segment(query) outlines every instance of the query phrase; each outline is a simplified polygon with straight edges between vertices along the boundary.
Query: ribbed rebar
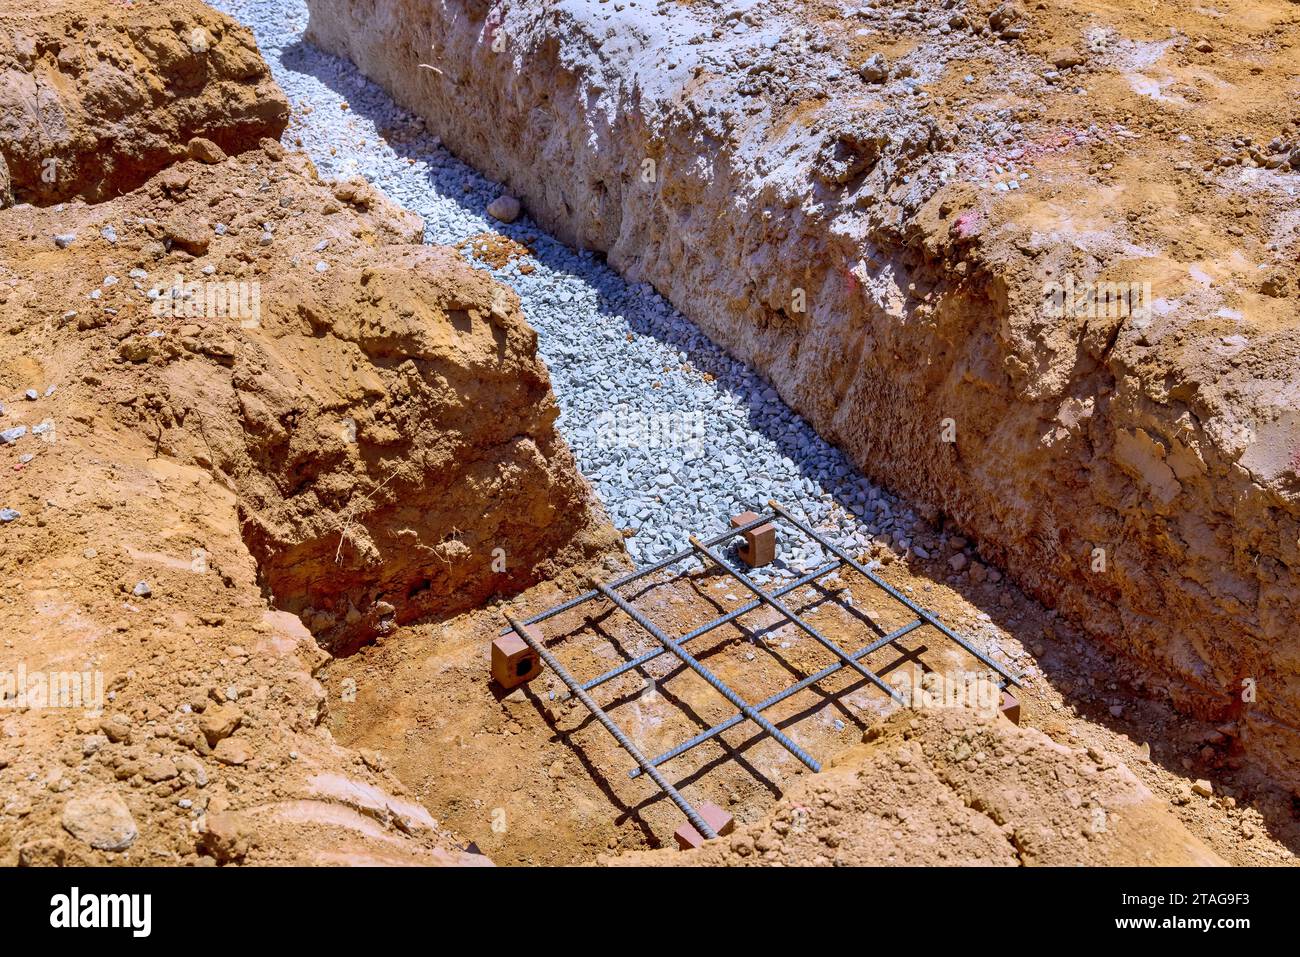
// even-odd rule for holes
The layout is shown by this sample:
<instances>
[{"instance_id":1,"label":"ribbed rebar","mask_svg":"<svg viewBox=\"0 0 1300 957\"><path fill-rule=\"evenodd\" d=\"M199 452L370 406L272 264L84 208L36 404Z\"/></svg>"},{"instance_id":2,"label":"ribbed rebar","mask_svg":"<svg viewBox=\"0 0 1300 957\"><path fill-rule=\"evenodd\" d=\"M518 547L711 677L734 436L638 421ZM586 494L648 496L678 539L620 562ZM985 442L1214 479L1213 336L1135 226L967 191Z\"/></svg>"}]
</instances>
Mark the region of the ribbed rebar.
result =
<instances>
[{"instance_id":1,"label":"ribbed rebar","mask_svg":"<svg viewBox=\"0 0 1300 957\"><path fill-rule=\"evenodd\" d=\"M902 697L897 691L868 669L860 664L830 639L820 633L820 631L790 610L778 599L766 593L746 575L728 565L706 545L692 535L690 541L697 550L727 572L760 600L774 609L836 656L843 662L879 688L900 704L904 703Z\"/></svg>"},{"instance_id":2,"label":"ribbed rebar","mask_svg":"<svg viewBox=\"0 0 1300 957\"><path fill-rule=\"evenodd\" d=\"M667 652L663 647L653 649L625 662L601 675L581 684L586 691L595 687L643 665ZM727 613L699 627L678 639L679 643L683 645L762 606L762 601L754 600ZM773 594L780 597L835 571L841 567L842 563L836 560L777 589Z\"/></svg>"},{"instance_id":3,"label":"ribbed rebar","mask_svg":"<svg viewBox=\"0 0 1300 957\"><path fill-rule=\"evenodd\" d=\"M654 573L692 556L694 552L694 548L685 548L674 554L651 565L635 570L607 583L609 587L617 589L638 579ZM528 625L539 623L580 605L600 595L599 588L588 591L522 621ZM712 546L719 544L773 520L774 515L764 515L742 525L728 529L709 539L708 544ZM509 633L510 628L503 628L499 634Z\"/></svg>"}]
</instances>

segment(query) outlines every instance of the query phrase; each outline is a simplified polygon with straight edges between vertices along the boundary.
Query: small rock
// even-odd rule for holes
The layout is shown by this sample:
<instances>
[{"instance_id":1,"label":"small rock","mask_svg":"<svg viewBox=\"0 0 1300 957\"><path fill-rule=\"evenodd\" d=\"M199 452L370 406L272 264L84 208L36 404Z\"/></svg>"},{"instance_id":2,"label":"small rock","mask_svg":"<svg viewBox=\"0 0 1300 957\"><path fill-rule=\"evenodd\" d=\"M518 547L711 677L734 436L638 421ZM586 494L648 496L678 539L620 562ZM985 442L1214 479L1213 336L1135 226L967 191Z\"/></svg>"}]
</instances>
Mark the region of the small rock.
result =
<instances>
[{"instance_id":1,"label":"small rock","mask_svg":"<svg viewBox=\"0 0 1300 957\"><path fill-rule=\"evenodd\" d=\"M70 799L65 806L62 815L62 826L75 838L98 850L121 851L131 846L138 837L138 828L128 808L116 793L106 790Z\"/></svg>"},{"instance_id":2,"label":"small rock","mask_svg":"<svg viewBox=\"0 0 1300 957\"><path fill-rule=\"evenodd\" d=\"M199 257L206 253L210 244L210 230L207 221L195 217L176 214L164 225L165 234L172 246Z\"/></svg>"},{"instance_id":3,"label":"small rock","mask_svg":"<svg viewBox=\"0 0 1300 957\"><path fill-rule=\"evenodd\" d=\"M174 762L181 773L189 775L195 785L200 788L204 788L209 783L209 779L206 768L202 762L187 754L180 754L175 757Z\"/></svg>"},{"instance_id":4,"label":"small rock","mask_svg":"<svg viewBox=\"0 0 1300 957\"><path fill-rule=\"evenodd\" d=\"M148 338L133 337L125 340L119 344L118 353L123 359L133 363L144 363L158 353L157 345Z\"/></svg>"},{"instance_id":5,"label":"small rock","mask_svg":"<svg viewBox=\"0 0 1300 957\"><path fill-rule=\"evenodd\" d=\"M27 430L26 426L19 426L5 430L0 431L0 443L7 445L13 444L20 438L26 434Z\"/></svg>"},{"instance_id":6,"label":"small rock","mask_svg":"<svg viewBox=\"0 0 1300 957\"><path fill-rule=\"evenodd\" d=\"M118 743L128 740L130 736L130 728L128 719L124 715L118 714L100 721L100 729L111 742Z\"/></svg>"},{"instance_id":7,"label":"small rock","mask_svg":"<svg viewBox=\"0 0 1300 957\"><path fill-rule=\"evenodd\" d=\"M57 838L48 837L34 839L23 844L18 848L18 865L25 867L62 867L65 859L65 850Z\"/></svg>"},{"instance_id":8,"label":"small rock","mask_svg":"<svg viewBox=\"0 0 1300 957\"><path fill-rule=\"evenodd\" d=\"M200 841L201 848L219 863L225 863L242 860L248 853L251 843L251 832L244 818L235 812L209 812L204 818L204 828Z\"/></svg>"},{"instance_id":9,"label":"small rock","mask_svg":"<svg viewBox=\"0 0 1300 957\"><path fill-rule=\"evenodd\" d=\"M232 705L222 704L207 708L204 713L199 723L199 728L211 746L215 746L222 740L229 737L239 726L243 719L243 713L239 708Z\"/></svg>"},{"instance_id":10,"label":"small rock","mask_svg":"<svg viewBox=\"0 0 1300 957\"><path fill-rule=\"evenodd\" d=\"M883 82L888 76L888 64L884 56L877 52L868 57L858 69L859 76L866 82L877 83Z\"/></svg>"},{"instance_id":11,"label":"small rock","mask_svg":"<svg viewBox=\"0 0 1300 957\"><path fill-rule=\"evenodd\" d=\"M141 598L149 598L152 594L151 586L146 581L141 581L136 583L132 590L132 594L136 597Z\"/></svg>"},{"instance_id":12,"label":"small rock","mask_svg":"<svg viewBox=\"0 0 1300 957\"><path fill-rule=\"evenodd\" d=\"M187 149L190 158L206 164L217 164L225 161L227 157L223 150L216 144L210 140L202 137L195 137L189 141Z\"/></svg>"},{"instance_id":13,"label":"small rock","mask_svg":"<svg viewBox=\"0 0 1300 957\"><path fill-rule=\"evenodd\" d=\"M226 738L219 742L212 752L213 758L221 763L234 766L240 766L246 764L252 757L252 751L249 745L240 739Z\"/></svg>"},{"instance_id":14,"label":"small rock","mask_svg":"<svg viewBox=\"0 0 1300 957\"><path fill-rule=\"evenodd\" d=\"M6 507L0 509L0 523L8 523L16 520L21 517L21 513L14 509Z\"/></svg>"},{"instance_id":15,"label":"small rock","mask_svg":"<svg viewBox=\"0 0 1300 957\"><path fill-rule=\"evenodd\" d=\"M503 194L492 201L487 207L486 212L494 218L504 223L512 223L518 218L521 212L521 205L518 199L508 194Z\"/></svg>"},{"instance_id":16,"label":"small rock","mask_svg":"<svg viewBox=\"0 0 1300 957\"><path fill-rule=\"evenodd\" d=\"M27 389L24 393L24 397L29 401L36 401L39 397L39 393L34 389Z\"/></svg>"},{"instance_id":17,"label":"small rock","mask_svg":"<svg viewBox=\"0 0 1300 957\"><path fill-rule=\"evenodd\" d=\"M1191 788L1194 793L1203 797L1211 797L1213 794L1213 785L1208 779L1198 779L1192 784Z\"/></svg>"},{"instance_id":18,"label":"small rock","mask_svg":"<svg viewBox=\"0 0 1300 957\"><path fill-rule=\"evenodd\" d=\"M66 249L76 241L76 233L59 234L54 236L54 241L57 247L61 249Z\"/></svg>"},{"instance_id":19,"label":"small rock","mask_svg":"<svg viewBox=\"0 0 1300 957\"><path fill-rule=\"evenodd\" d=\"M968 560L964 553L958 552L950 557L948 563L955 572L960 572L968 565Z\"/></svg>"},{"instance_id":20,"label":"small rock","mask_svg":"<svg viewBox=\"0 0 1300 957\"><path fill-rule=\"evenodd\" d=\"M994 33L1003 34L1022 18L1023 14L1014 3L1002 3L989 14L988 19L989 26Z\"/></svg>"},{"instance_id":21,"label":"small rock","mask_svg":"<svg viewBox=\"0 0 1300 957\"><path fill-rule=\"evenodd\" d=\"M141 770L142 776L151 783L156 783L174 778L178 773L175 765L167 756L159 755L146 761Z\"/></svg>"}]
</instances>

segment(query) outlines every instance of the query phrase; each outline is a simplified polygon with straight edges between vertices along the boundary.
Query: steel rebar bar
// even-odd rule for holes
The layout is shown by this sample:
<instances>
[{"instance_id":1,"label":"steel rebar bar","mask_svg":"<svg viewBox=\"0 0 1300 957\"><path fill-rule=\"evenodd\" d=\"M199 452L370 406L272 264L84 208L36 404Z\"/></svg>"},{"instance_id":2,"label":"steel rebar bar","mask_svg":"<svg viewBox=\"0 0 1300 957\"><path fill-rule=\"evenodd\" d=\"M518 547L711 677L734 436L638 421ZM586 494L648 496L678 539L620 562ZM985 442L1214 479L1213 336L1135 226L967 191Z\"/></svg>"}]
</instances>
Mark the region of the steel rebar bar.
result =
<instances>
[{"instance_id":1,"label":"steel rebar bar","mask_svg":"<svg viewBox=\"0 0 1300 957\"><path fill-rule=\"evenodd\" d=\"M688 547L658 562L630 572L607 583L609 587L617 589L638 579L654 573L692 556L695 550ZM580 605L601 595L596 587L522 621L526 626L539 623ZM773 520L775 515L763 515L740 526L730 528L707 540L711 546L719 544ZM504 635L512 629L502 628L500 634Z\"/></svg>"},{"instance_id":2,"label":"steel rebar bar","mask_svg":"<svg viewBox=\"0 0 1300 957\"><path fill-rule=\"evenodd\" d=\"M582 684L583 690L589 690L649 662L667 652L662 646L644 653ZM679 644L685 645L695 639L760 607L764 602L757 600L753 600L699 627L678 639ZM839 569L843 564L837 559L777 589L773 594L780 597Z\"/></svg>"},{"instance_id":3,"label":"steel rebar bar","mask_svg":"<svg viewBox=\"0 0 1300 957\"><path fill-rule=\"evenodd\" d=\"M723 733L743 721L745 716L739 714L708 729L649 761L651 765L656 767ZM770 708L808 687L826 678L845 667L843 662L837 661L818 672L808 676L786 689L766 699L754 707L761 711ZM857 660L906 635L925 624L920 618L880 638L852 654L853 659ZM639 766L629 772L629 777L635 778L643 772Z\"/></svg>"},{"instance_id":4,"label":"steel rebar bar","mask_svg":"<svg viewBox=\"0 0 1300 957\"><path fill-rule=\"evenodd\" d=\"M765 592L745 574L727 565L715 552L694 536L690 536L690 542L701 553L727 572L760 600L774 609L840 659L899 703L903 704L903 699L897 691L868 669L860 664L834 642L789 609L780 600Z\"/></svg>"}]
</instances>

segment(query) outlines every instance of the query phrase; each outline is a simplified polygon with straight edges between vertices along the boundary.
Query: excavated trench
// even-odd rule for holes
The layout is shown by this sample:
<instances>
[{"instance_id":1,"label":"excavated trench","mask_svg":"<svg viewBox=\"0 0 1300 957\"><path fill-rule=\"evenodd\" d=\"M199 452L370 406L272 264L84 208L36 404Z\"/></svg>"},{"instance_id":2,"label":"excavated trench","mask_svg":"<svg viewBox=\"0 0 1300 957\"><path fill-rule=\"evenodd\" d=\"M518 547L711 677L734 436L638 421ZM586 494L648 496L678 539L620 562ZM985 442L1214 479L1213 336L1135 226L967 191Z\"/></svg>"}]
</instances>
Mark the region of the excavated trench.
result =
<instances>
[{"instance_id":1,"label":"excavated trench","mask_svg":"<svg viewBox=\"0 0 1300 957\"><path fill-rule=\"evenodd\" d=\"M1215 511L1210 445L1159 443L1161 408L1116 369L1132 324L1112 322L1063 331L1045 327L1023 302L1024 271L992 237L992 217L932 161L955 147L952 130L900 108L852 120L818 96L775 121L734 100L727 76L692 67L694 99L618 42L587 52L593 6L527 19L527 11L318 0L307 38L354 61L465 158L520 194L534 220L579 249L599 249L626 278L649 280L729 354L762 373L784 400L869 474L904 492L929 519L867 544L893 580L990 653L1028 673L1025 719L1141 767L1147 787L1173 789L1191 750L1220 767L1238 767L1249 731L1291 707L1282 697L1240 714L1214 686L1228 654L1184 633L1171 647L1158 640L1177 607L1212 629L1221 586L1247 594L1255 585L1185 587L1200 572L1175 540L1150 533L1150 495L1185 495L1203 539L1230 534ZM581 863L611 852L670 846L681 814L646 781L627 778L628 758L579 706L564 703L554 675L509 694L487 682L487 647L502 623L497 598L527 588L511 609L531 614L611 570L608 529L582 501L581 480L556 435L545 369L513 303L479 281L409 289L401 252L272 308L270 328L320 338L354 357L330 416L296 434L342 432L314 451L273 427L288 408L268 381L238 380L250 468L241 506L242 531L275 603L297 614L337 657L322 669L329 729L374 766L386 764L444 824L501 863ZM743 727L673 763L672 778L691 800L720 803L742 823L760 822L807 778L777 743ZM603 689L601 700L648 753L660 752L732 713L712 688L665 656ZM749 701L763 698L827 663L823 649L766 615L713 634L696 653ZM889 711L883 694L852 675L787 701L771 717L829 768ZM546 632L556 654L583 677L653 646L628 618L600 609L559 619ZM826 589L803 589L793 607L843 647L860 647L870 618L886 629L904 622L849 573ZM643 591L637 604L665 629L681 634L739 600L725 578L696 574ZM971 670L970 659L930 635L880 650L865 663L883 675L922 668L946 675ZM336 199L362 211L381 208L384 228L408 244L410 224L358 185L332 186ZM664 31L639 20L625 26L660 54L675 53L694 12ZM1095 541L1121 541L1109 578L1089 581L1079 567ZM1119 667L1085 646L1071 616L1133 654ZM865 520L885 499L876 494L845 501L841 527ZM1166 707L1169 692L1227 730L1179 722ZM1253 484L1236 508L1285 523ZM1264 575L1285 571L1286 541L1275 557L1224 573ZM1045 609L999 578L999 564L1064 615ZM1255 613L1243 625L1257 639L1277 632L1275 619ZM957 531L976 534L984 562L975 561ZM507 579L488 559L499 545L509 554ZM295 370L302 359L274 345L275 361ZM1132 648L1132 628L1157 639Z\"/></svg>"},{"instance_id":2,"label":"excavated trench","mask_svg":"<svg viewBox=\"0 0 1300 957\"><path fill-rule=\"evenodd\" d=\"M307 733L321 720L376 775L390 771L449 829L501 863L585 863L616 853L670 846L682 815L647 780L628 778L629 758L550 674L511 692L488 682L488 645L502 624L502 599L516 615L532 614L628 564L555 425L558 413L535 333L507 291L445 248L422 246L412 217L360 181L322 182L306 159L241 126L238 157L191 143L191 164L151 152L140 174L144 189L77 215L110 213L138 226L157 224L127 214L145 204L168 213L162 242L133 228L84 253L95 276L125 254L213 262L266 280L266 310L250 332L183 326L180 345L135 326L113 339L123 375L165 397L154 450L223 477L265 599L297 616L335 657L319 665ZM590 9L525 24L483 3L440 9L433 52L455 96L408 89L391 70L429 38L394 40L390 18L431 4L314 2L313 38L351 57L441 129L449 144L521 192L535 218L578 246L603 250L626 275L651 280L718 343L769 378L785 399L865 468L928 505L926 521L898 523L889 537L858 541L885 578L1026 679L1023 716L1069 746L1004 727L992 734L957 724L893 720L887 697L848 669L772 709L767 716L830 769L855 748L848 778L858 778L864 737L925 735L956 763L987 757L954 741L983 741L1012 768L1004 748L1038 748L1022 819L947 779L939 802L915 769L875 776L895 793L886 828L923 826L915 863L952 862L946 828L980 837L961 847L957 861L1131 863L1104 856L1155 822L1145 861L1214 863L1221 836L1196 821L1192 837L1147 790L1174 789L1177 763L1208 731L1173 715L1149 674L1097 655L1077 629L975 560L955 526L978 532L1043 511L1047 476L1033 473L1018 486L990 465L988 447L1011 460L1038 407L995 387L991 368L1015 367L986 315L1015 326L1005 281L980 256L936 239L922 209L911 226L860 231L822 207L865 206L945 134L922 122L891 138L860 129L792 156L815 163L814 207L799 202L796 180L750 182L736 157L768 162L708 110L689 124L648 85L631 102L602 96L624 84L588 71L620 64L617 42L600 63L571 60ZM691 801L722 804L744 827L812 813L821 846L791 862L874 861L890 847L880 836L842 847L833 822L854 794L834 796L771 738L745 724L672 763L670 777ZM597 696L648 754L659 753L735 711L697 675L665 655L603 687ZM707 636L691 649L749 702L765 698L829 663L826 650L775 614L760 610ZM913 615L848 571L791 594L788 605L845 649L909 622ZM551 650L583 678L657 646L628 616L594 604L546 623ZM691 569L629 590L627 597L666 631L680 635L747 598L730 577ZM862 662L881 676L969 673L975 661L930 631L884 646ZM488 157L486 116L463 106L476 95L498 113L514 143L577 175L543 178ZM855 492L818 519L840 535L893 501L848 475ZM984 551L1041 593L1043 554L990 532ZM507 35L528 80L449 66L472 63ZM1094 388L1121 331L1107 329L1070 389ZM183 225L206 215L276 233L268 243L240 227L194 241ZM1075 774L1100 776L1083 804L1051 793ZM807 568L813 555L782 537L782 563ZM1215 760L1240 757L1237 728L1219 735ZM1068 571L1059 528L1033 526ZM1122 814L1093 834L1099 792ZM936 451L925 422L964 436ZM234 114L282 119L278 99L267 112L242 101ZM320 258L314 283L302 283L302 249ZM1060 585L1080 608L1090 592L1067 575ZM554 112L594 122L584 133L553 122ZM223 583L260 608L252 580ZM768 136L768 151L791 146L789 126ZM203 408L220 412L196 431L184 419ZM233 71L261 83L265 74L238 61ZM1016 460L1062 475L1052 458ZM764 425L789 442L789 420ZM20 195L33 170L16 164ZM758 391L748 406L780 404ZM735 503L718 500L721 526ZM191 56L210 49L190 35Z\"/></svg>"},{"instance_id":3,"label":"excavated trench","mask_svg":"<svg viewBox=\"0 0 1300 957\"><path fill-rule=\"evenodd\" d=\"M1026 191L979 192L971 183L993 173L964 113L928 112L910 77L935 82L950 52L923 49L876 91L839 67L844 27L797 17L799 3L735 26L711 5L676 6L671 17L594 2L559 5L411 0L311 0L310 41L352 61L404 106L422 115L450 149L522 197L532 218L574 246L602 250L625 277L649 281L721 346L763 374L785 400L869 475L921 505L927 516L974 536L985 559L1010 571L1027 590L1143 669L1191 714L1230 725L1235 742L1284 781L1296 781L1300 708L1293 651L1300 585L1300 503L1294 466L1295 425L1278 398L1248 383L1286 381L1297 335L1290 327L1263 334L1245 364L1188 337L1180 315L1214 310L1206 300L1147 315L1044 315L1042 283L1068 274L1097 279L1108 265L1057 212L1056 232L1014 222L1044 212L1023 207ZM1018 80L1033 63L995 36L977 33L970 43ZM1034 121L1044 112L1028 108L997 113ZM1056 189L1069 188L1069 171L1057 171ZM1132 262L1109 268L1132 279Z\"/></svg>"},{"instance_id":4,"label":"excavated trench","mask_svg":"<svg viewBox=\"0 0 1300 957\"><path fill-rule=\"evenodd\" d=\"M330 727L343 743L384 755L398 776L442 819L500 863L579 863L607 853L670 845L681 815L646 782L626 779L627 758L602 728L575 706L559 707L560 684L549 674L538 687L505 694L486 683L486 647L502 622L492 607L439 624L417 624L380 638L351 658L332 663L322 675L331 692ZM1154 789L1176 789L1185 755L1218 734L1214 761L1238 760L1239 748L1212 728L1173 717L1164 691L1141 668L1121 667L1094 651L1070 623L998 580L998 572L974 561L968 574L954 575L948 558L960 539L940 526L915 530L911 563L891 566L891 576L987 651L1027 667L1032 687L1024 714L1074 746L1094 746L1143 768L1142 778ZM741 822L762 820L804 775L782 749L742 728L716 746L694 753L673 767L673 776L692 800L721 802ZM648 752L670 746L724 716L725 703L690 673L663 669L652 692L639 675L609 687L601 699ZM757 699L825 663L798 635L782 635L762 649L753 636L769 636L771 621L721 632L701 654L749 699ZM807 692L779 716L783 727L831 767L886 710L884 696L847 679L824 694ZM556 654L579 675L590 676L647 647L647 638L626 620L604 611L593 620L569 615L548 632ZM647 613L671 630L685 631L728 607L737 597L715 580L691 579L645 595ZM871 666L887 674L921 663L945 675L969 670L973 662L932 640L873 656ZM811 589L797 608L847 648L863 637L863 621ZM534 612L582 587L585 579L568 579L530 591L511 609L520 614ZM849 585L861 601L862 582Z\"/></svg>"},{"instance_id":5,"label":"excavated trench","mask_svg":"<svg viewBox=\"0 0 1300 957\"><path fill-rule=\"evenodd\" d=\"M736 112L657 101L663 90L629 92L627 59L579 57L570 45L584 35L584 14L523 24L471 9L315 2L309 40L356 62L406 107L419 113L454 151L522 196L533 219L579 249L598 249L629 279L647 279L732 355L761 371L785 399L868 473L905 492L934 524L912 541L937 562L893 571L952 621L1025 664L1036 640L1034 667L1050 681L1036 705L1076 716L1070 742L1097 740L1121 754L1128 738L1153 740L1163 784L1189 745L1167 711L1168 695L1208 719L1241 718L1214 758L1240 766L1244 727L1261 716L1239 713L1187 658L1188 638L1133 646L1125 628L1150 635L1175 620L1150 602L1217 604L1213 592L1184 588L1185 562L1168 582L1140 564L1168 572L1167 546L1143 530L1144 481L1160 480L1146 457L1172 461L1169 446L1147 449L1162 411L1141 395L1115 396L1121 384L1112 368L1126 324L1114 321L1056 336L1017 303L1016 269L980 243L987 211L970 211L961 192L926 203L926 190L901 190L914 176L936 188L926 155L953 145L931 122L907 126L901 136L842 128L841 117L789 117L758 135L735 126ZM626 779L627 757L582 709L559 705L559 682L485 696L486 648L502 622L495 606L435 624L422 612L396 634L381 628L357 655L332 662L322 674L330 692L330 726L343 744L379 752L434 813L500 863L579 863L605 853L669 845L681 815L646 782ZM801 773L774 742L739 733L676 764L673 777L693 799L720 802L742 822L760 820ZM671 745L724 716L726 705L693 675L660 662L653 688L637 675L610 686L608 704L649 752ZM830 765L885 711L884 695L845 679L837 689L794 700L781 723ZM751 700L778 689L813 664L786 636L759 651L770 622L722 631L701 655ZM631 622L605 612L592 619L567 616L551 635L556 653L580 675L592 675L649 646ZM691 578L646 593L650 617L684 631L728 607L714 580ZM862 621L811 589L799 609L848 647L861 635ZM918 655L941 673L969 668L970 662L930 643L917 649L890 649L869 664L888 673ZM1082 573L1096 542L1114 541L1125 561L1101 584ZM1122 671L1094 656L1067 615L1131 653ZM527 592L513 610L534 611L571 593L584 579L567 577ZM967 574L945 560L957 530L977 533L982 557ZM1059 616L996 580L995 563L1011 571ZM1192 496L1213 496L1186 467L1171 465ZM490 52L496 28L509 34L512 60Z\"/></svg>"},{"instance_id":6,"label":"excavated trench","mask_svg":"<svg viewBox=\"0 0 1300 957\"><path fill-rule=\"evenodd\" d=\"M590 862L603 854L674 846L673 832L683 823L681 812L646 778L629 779L632 760L577 701L564 701L565 686L550 671L510 694L486 682L486 647L500 626L500 613L484 611L435 626L415 626L328 666L326 687L355 689L353 700L331 706L330 727L343 744L384 754L397 775L430 809L499 864L570 864ZM672 761L664 771L691 803L716 802L741 822L760 821L805 770L795 758L751 724ZM596 698L646 754L659 754L733 714L735 709L700 678L666 654L595 691ZM772 615L757 613L742 619L745 627L725 626L691 646L701 662L750 701L762 700L828 663L826 651ZM863 679L841 674L769 711L767 716L827 767L887 711L888 699ZM625 615L595 605L547 623L548 648L572 673L586 680L656 645ZM720 575L697 575L626 590L640 609L668 631L681 634L737 605L735 586ZM835 641L857 648L872 634L862 611L841 604L848 576L821 589L801 589L792 607ZM868 664L893 680L916 661L900 648L888 647L868 657ZM917 641L928 667L955 671L963 657ZM564 594L544 585L512 608L533 611ZM899 625L882 605L865 607L878 622Z\"/></svg>"}]
</instances>

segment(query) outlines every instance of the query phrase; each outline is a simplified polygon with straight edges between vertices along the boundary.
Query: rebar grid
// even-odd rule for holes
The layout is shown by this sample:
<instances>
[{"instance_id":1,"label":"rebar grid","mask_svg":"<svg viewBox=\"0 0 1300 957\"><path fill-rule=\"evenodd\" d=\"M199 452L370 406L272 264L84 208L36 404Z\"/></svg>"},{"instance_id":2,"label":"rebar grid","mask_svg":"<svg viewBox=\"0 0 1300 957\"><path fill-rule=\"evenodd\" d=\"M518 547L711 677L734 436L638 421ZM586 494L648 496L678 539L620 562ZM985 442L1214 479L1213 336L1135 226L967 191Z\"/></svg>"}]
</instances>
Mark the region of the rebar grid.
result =
<instances>
[{"instance_id":1,"label":"rebar grid","mask_svg":"<svg viewBox=\"0 0 1300 957\"><path fill-rule=\"evenodd\" d=\"M745 716L739 714L702 732L698 735L647 762L656 767L715 737L743 721ZM755 708L761 711L773 706L842 669L846 663L838 661L812 675L807 676L783 691L773 695L757 704ZM905 636L924 624L919 618L912 622L878 639L849 656L855 661ZM643 772L641 767L629 771L629 777L635 778Z\"/></svg>"},{"instance_id":2,"label":"rebar grid","mask_svg":"<svg viewBox=\"0 0 1300 957\"><path fill-rule=\"evenodd\" d=\"M665 653L666 649L661 646L646 652L582 684L583 690L588 690L620 676L628 671L633 670ZM727 613L699 627L678 639L679 644L684 645L705 634L761 606L763 602L759 600L754 600ZM781 597L789 593L839 569L843 564L837 560L780 587L773 593L773 597Z\"/></svg>"},{"instance_id":3,"label":"rebar grid","mask_svg":"<svg viewBox=\"0 0 1300 957\"><path fill-rule=\"evenodd\" d=\"M896 589L853 558L847 553L798 519L773 499L769 499L768 504L774 511L810 537L822 547L858 572L891 597L905 606L981 662L1001 675L1008 682L1019 687L1020 681L997 663L972 646L946 626L933 615L909 599Z\"/></svg>"},{"instance_id":4,"label":"rebar grid","mask_svg":"<svg viewBox=\"0 0 1300 957\"><path fill-rule=\"evenodd\" d=\"M503 635L513 630L561 679L572 697L577 697L638 764L628 776L649 775L706 839L716 837L714 831L659 771L658 767L749 719L813 771L820 771L820 764L760 713L848 666L899 703L906 703L900 694L875 673L859 663L862 658L928 624L1004 678L1000 688L1019 680L952 630L774 500L768 500L772 511L703 541L691 535L691 546L651 565L627 573L522 621L508 614ZM647 759L589 694L589 690L642 666L668 652L697 674L740 710L735 715L654 758ZM752 706L686 650L685 644L766 604L838 657L838 661ZM779 601L783 596L847 565L918 617L913 621L879 637L853 653L846 652ZM710 560L754 595L755 599L700 626L678 639L670 637L615 590L698 554ZM578 682L541 643L529 635L525 629L601 596L627 614L661 645L583 683ZM782 517L836 558L769 593L714 552L713 547Z\"/></svg>"},{"instance_id":5,"label":"rebar grid","mask_svg":"<svg viewBox=\"0 0 1300 957\"><path fill-rule=\"evenodd\" d=\"M607 583L610 588L619 588L636 580L664 569L693 556L695 548L689 547L653 564L626 574ZM522 621L523 625L532 625L546 620L600 596L599 589L591 589L573 598ZM757 518L740 526L732 528L715 536L706 542L710 545L718 545L774 519L775 515L766 515ZM512 629L507 627L500 631L501 636L509 633Z\"/></svg>"},{"instance_id":6,"label":"rebar grid","mask_svg":"<svg viewBox=\"0 0 1300 957\"><path fill-rule=\"evenodd\" d=\"M694 657L608 586L600 585L599 590L670 651L740 710L744 715L757 724L786 749L814 772L821 771L820 763L810 756Z\"/></svg>"}]
</instances>

